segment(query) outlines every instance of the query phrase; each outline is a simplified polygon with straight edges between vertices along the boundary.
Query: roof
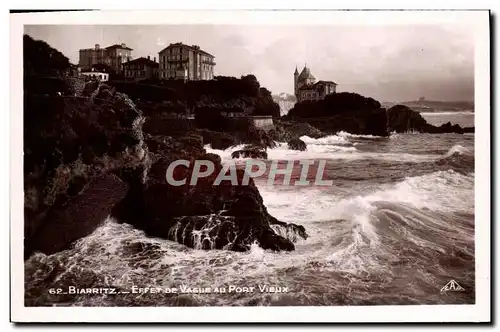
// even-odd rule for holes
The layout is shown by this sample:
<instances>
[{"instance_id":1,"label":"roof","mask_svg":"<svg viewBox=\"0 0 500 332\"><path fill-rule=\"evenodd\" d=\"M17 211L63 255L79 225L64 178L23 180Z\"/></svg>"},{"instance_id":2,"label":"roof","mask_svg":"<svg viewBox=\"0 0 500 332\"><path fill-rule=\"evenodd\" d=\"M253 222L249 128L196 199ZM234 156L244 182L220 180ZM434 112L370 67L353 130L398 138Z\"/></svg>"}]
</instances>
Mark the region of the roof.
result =
<instances>
[{"instance_id":1,"label":"roof","mask_svg":"<svg viewBox=\"0 0 500 332\"><path fill-rule=\"evenodd\" d=\"M299 88L299 90L316 90L317 86L321 84L331 84L338 85L338 84L332 81L319 81L313 84L305 85L304 85Z\"/></svg>"},{"instance_id":2,"label":"roof","mask_svg":"<svg viewBox=\"0 0 500 332\"><path fill-rule=\"evenodd\" d=\"M167 50L168 49L174 47L181 47L186 48L193 51L196 51L205 55L207 55L211 57L215 57L213 55L199 48L198 46L194 45L192 46L184 44L180 42L176 43L173 43L163 49L159 52L158 53L160 54Z\"/></svg>"},{"instance_id":3,"label":"roof","mask_svg":"<svg viewBox=\"0 0 500 332\"><path fill-rule=\"evenodd\" d=\"M123 65L138 64L142 64L147 65L153 67L159 67L159 63L149 59L142 57L123 63Z\"/></svg>"},{"instance_id":4,"label":"roof","mask_svg":"<svg viewBox=\"0 0 500 332\"><path fill-rule=\"evenodd\" d=\"M315 78L311 73L309 68L306 67L308 66L304 66L304 68L300 74L298 78L299 81L306 80L306 79L310 79L315 80Z\"/></svg>"},{"instance_id":5,"label":"roof","mask_svg":"<svg viewBox=\"0 0 500 332\"><path fill-rule=\"evenodd\" d=\"M110 46L109 46L105 48L106 50L109 49L114 49L116 48L128 50L134 50L128 47L124 44L115 44Z\"/></svg>"},{"instance_id":6,"label":"roof","mask_svg":"<svg viewBox=\"0 0 500 332\"><path fill-rule=\"evenodd\" d=\"M338 85L338 84L332 81L329 81L321 80L317 82L316 81L315 85L322 84L320 83L327 84L331 84Z\"/></svg>"}]
</instances>

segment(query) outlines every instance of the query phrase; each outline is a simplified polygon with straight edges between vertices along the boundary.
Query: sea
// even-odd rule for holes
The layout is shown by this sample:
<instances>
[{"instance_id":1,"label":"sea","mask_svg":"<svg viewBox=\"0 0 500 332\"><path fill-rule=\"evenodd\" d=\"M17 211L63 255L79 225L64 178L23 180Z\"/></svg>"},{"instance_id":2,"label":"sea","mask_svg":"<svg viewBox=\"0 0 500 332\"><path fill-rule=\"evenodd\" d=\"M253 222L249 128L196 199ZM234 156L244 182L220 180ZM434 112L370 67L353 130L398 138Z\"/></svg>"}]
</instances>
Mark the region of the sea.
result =
<instances>
[{"instance_id":1,"label":"sea","mask_svg":"<svg viewBox=\"0 0 500 332\"><path fill-rule=\"evenodd\" d=\"M303 186L288 185L279 179L270 183L266 173L255 180L268 212L279 220L304 225L309 238L296 240L294 252L267 252L254 243L248 252L234 252L223 250L196 250L165 239L147 237L142 231L108 218L90 235L77 241L72 248L49 256L36 252L25 263L25 306L312 306L359 305L471 304L475 303L474 200L474 134L450 134L394 133L389 137L368 136L339 133L318 139L302 136L307 145L307 151L290 150L285 142L280 142L276 148L267 150L268 156L266 163L294 161L294 181L300 173L300 160L324 161L323 179L332 180L330 185L311 184ZM465 126L474 126L474 113L422 113L431 124L439 125L448 121ZM208 152L219 154L224 163L232 163L231 152L241 147L218 151L206 146ZM241 166L247 161L239 158L236 163Z\"/></svg>"}]
</instances>

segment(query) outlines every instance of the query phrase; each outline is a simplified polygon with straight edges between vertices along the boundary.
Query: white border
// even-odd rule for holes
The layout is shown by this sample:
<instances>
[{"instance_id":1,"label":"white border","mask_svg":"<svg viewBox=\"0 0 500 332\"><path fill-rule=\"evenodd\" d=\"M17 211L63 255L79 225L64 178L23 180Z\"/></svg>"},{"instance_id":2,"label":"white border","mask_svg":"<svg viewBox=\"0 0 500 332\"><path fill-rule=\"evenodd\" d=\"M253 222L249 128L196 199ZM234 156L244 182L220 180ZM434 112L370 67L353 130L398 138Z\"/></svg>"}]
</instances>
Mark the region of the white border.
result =
<instances>
[{"instance_id":1,"label":"white border","mask_svg":"<svg viewBox=\"0 0 500 332\"><path fill-rule=\"evenodd\" d=\"M277 322L477 322L490 320L490 125L490 102L489 13L485 11L308 11L174 11L166 12L149 10L135 11L132 16L129 11L69 12L34 14L14 14L10 16L11 75L10 79L11 93L11 252L11 320L17 322ZM23 167L22 84L22 37L24 25L33 24L238 24L293 25L329 24L341 25L389 25L457 23L466 25L476 33L475 44L475 145L475 181L476 231L475 242L476 264L476 305L364 306L304 307L257 307L131 308L76 308L24 307L23 219L23 186L22 171Z\"/></svg>"}]
</instances>

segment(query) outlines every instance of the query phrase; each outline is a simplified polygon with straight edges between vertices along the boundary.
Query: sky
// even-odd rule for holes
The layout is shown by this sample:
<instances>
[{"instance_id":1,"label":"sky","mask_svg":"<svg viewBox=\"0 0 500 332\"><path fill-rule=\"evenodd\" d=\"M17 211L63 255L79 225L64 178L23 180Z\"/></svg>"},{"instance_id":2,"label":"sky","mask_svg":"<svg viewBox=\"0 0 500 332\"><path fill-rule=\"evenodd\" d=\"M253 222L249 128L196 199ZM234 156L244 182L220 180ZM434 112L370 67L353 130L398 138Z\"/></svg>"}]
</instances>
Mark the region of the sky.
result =
<instances>
[{"instance_id":1,"label":"sky","mask_svg":"<svg viewBox=\"0 0 500 332\"><path fill-rule=\"evenodd\" d=\"M98 44L102 47L124 43L133 49L132 58L144 56L158 57L158 52L171 43L180 42L200 47L215 56L215 75L236 76L254 74L262 85L276 94L282 92L293 93L293 73L296 66L300 72L306 63L317 80L331 80L338 84L337 91L355 92L382 101L408 101L424 97L429 100L453 101L474 100L474 37L471 29L464 25L348 26L344 25L272 26L232 25L110 25L106 26L84 25L41 25L37 26L25 26L25 32L36 39L42 39L63 53L74 63L78 64L78 49L91 48Z\"/></svg>"}]
</instances>

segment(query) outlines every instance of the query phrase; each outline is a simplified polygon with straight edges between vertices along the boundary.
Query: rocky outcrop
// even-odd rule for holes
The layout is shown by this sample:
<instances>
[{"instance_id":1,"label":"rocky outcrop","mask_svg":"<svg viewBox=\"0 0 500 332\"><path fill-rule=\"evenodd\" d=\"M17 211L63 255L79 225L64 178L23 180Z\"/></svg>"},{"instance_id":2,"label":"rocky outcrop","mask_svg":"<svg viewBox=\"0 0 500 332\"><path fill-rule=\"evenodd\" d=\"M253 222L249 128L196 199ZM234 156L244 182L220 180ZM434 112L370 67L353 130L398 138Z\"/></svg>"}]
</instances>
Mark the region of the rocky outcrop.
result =
<instances>
[{"instance_id":1,"label":"rocky outcrop","mask_svg":"<svg viewBox=\"0 0 500 332\"><path fill-rule=\"evenodd\" d=\"M94 180L85 187L80 194L73 197L63 206L50 209L45 221L40 226L27 244L25 251L27 257L34 251L39 251L49 255L68 248L75 241L93 232L105 219L111 212L113 206L123 199L127 192L128 186L116 176L111 174L100 177Z\"/></svg>"},{"instance_id":2,"label":"rocky outcrop","mask_svg":"<svg viewBox=\"0 0 500 332\"><path fill-rule=\"evenodd\" d=\"M109 185L116 190L116 196L102 189L102 193L110 197L102 199L102 205L96 205L95 196L92 190L100 190L99 183L89 189L90 184L95 182L103 176L124 168L136 168L143 164L146 153L141 130L143 118L140 111L136 109L128 97L104 86L94 93L94 100L69 96L41 96L37 94L25 93L24 117L24 179L25 201L25 240L26 256L33 247L49 252L66 247L69 239L73 241L87 234L97 227L97 219L107 213L120 197L123 187L116 182ZM57 244L48 243L54 241L53 237L37 235L44 229L49 229L62 224L66 224L64 232L78 234L78 236L63 236ZM69 215L65 211L75 211L76 207L71 204L76 204L83 215L91 216L87 211L95 210L95 219L90 218L88 223L77 223L77 217Z\"/></svg>"},{"instance_id":3,"label":"rocky outcrop","mask_svg":"<svg viewBox=\"0 0 500 332\"><path fill-rule=\"evenodd\" d=\"M287 223L279 221L273 217L270 221L271 228L279 235L295 243L302 239L306 239L309 237L304 227L293 223Z\"/></svg>"},{"instance_id":4,"label":"rocky outcrop","mask_svg":"<svg viewBox=\"0 0 500 332\"><path fill-rule=\"evenodd\" d=\"M298 121L288 121L278 120L274 121L276 127L267 133L273 141L286 142L293 139L297 139L305 135L314 138L319 138L327 135L316 128L305 122L301 122L300 118Z\"/></svg>"},{"instance_id":5,"label":"rocky outcrop","mask_svg":"<svg viewBox=\"0 0 500 332\"><path fill-rule=\"evenodd\" d=\"M387 117L388 121L387 125L390 132L404 133L409 132L432 133L455 133L462 134L468 132L474 132L474 128L469 127L463 128L456 124L454 126L449 122L440 126L435 126L428 123L419 113L404 105L395 105L387 110Z\"/></svg>"},{"instance_id":6,"label":"rocky outcrop","mask_svg":"<svg viewBox=\"0 0 500 332\"><path fill-rule=\"evenodd\" d=\"M212 131L204 129L200 129L197 131L203 138L204 144L210 144L213 149L224 150L233 146L240 144L240 140L236 136L223 132Z\"/></svg>"},{"instance_id":7,"label":"rocky outcrop","mask_svg":"<svg viewBox=\"0 0 500 332\"><path fill-rule=\"evenodd\" d=\"M287 116L283 117L283 120L295 120L295 122L305 122L325 133L330 134L334 134L340 131L345 131L354 134L358 134L380 136L388 136L387 125L387 115L385 109L381 108L381 104L376 100L353 93L342 92L328 95L322 100L312 101L305 101L295 104L294 108L289 111Z\"/></svg>"},{"instance_id":8,"label":"rocky outcrop","mask_svg":"<svg viewBox=\"0 0 500 332\"><path fill-rule=\"evenodd\" d=\"M305 142L298 138L293 138L295 139L292 139L287 142L288 146L288 148L294 150L305 151L307 148L307 146Z\"/></svg>"},{"instance_id":9,"label":"rocky outcrop","mask_svg":"<svg viewBox=\"0 0 500 332\"><path fill-rule=\"evenodd\" d=\"M145 122L143 128L144 132L148 133L152 135L167 135L173 137L182 137L187 133L195 129L195 124L193 119L183 118L177 118L160 115L158 116L150 116L146 117Z\"/></svg>"},{"instance_id":10,"label":"rocky outcrop","mask_svg":"<svg viewBox=\"0 0 500 332\"><path fill-rule=\"evenodd\" d=\"M241 251L248 250L253 242L258 243L262 248L276 250L294 250L293 241L277 234L270 226L275 219L267 212L257 188L251 178L248 184L243 183L244 170L236 170L236 184L230 180L223 180L217 183L217 177L223 168L219 156L204 153L201 136L192 135L188 140L182 141L166 138L154 141L154 145L149 145L154 161L148 173L148 177L142 186L138 180L125 199L115 209L113 214L117 219L131 224L144 231L149 235L173 240L193 248L202 249L223 249ZM193 184L194 164L195 160L211 160L215 168L212 174L199 178ZM178 186L166 180L166 173L171 161L182 159L190 162L189 166L177 166L171 175L175 181L186 181ZM154 140L147 139L148 144Z\"/></svg>"},{"instance_id":11,"label":"rocky outcrop","mask_svg":"<svg viewBox=\"0 0 500 332\"><path fill-rule=\"evenodd\" d=\"M243 149L232 152L231 157L234 158L243 158L262 159L267 159L267 153L264 148L261 147L261 146L250 145L243 147Z\"/></svg>"}]
</instances>

